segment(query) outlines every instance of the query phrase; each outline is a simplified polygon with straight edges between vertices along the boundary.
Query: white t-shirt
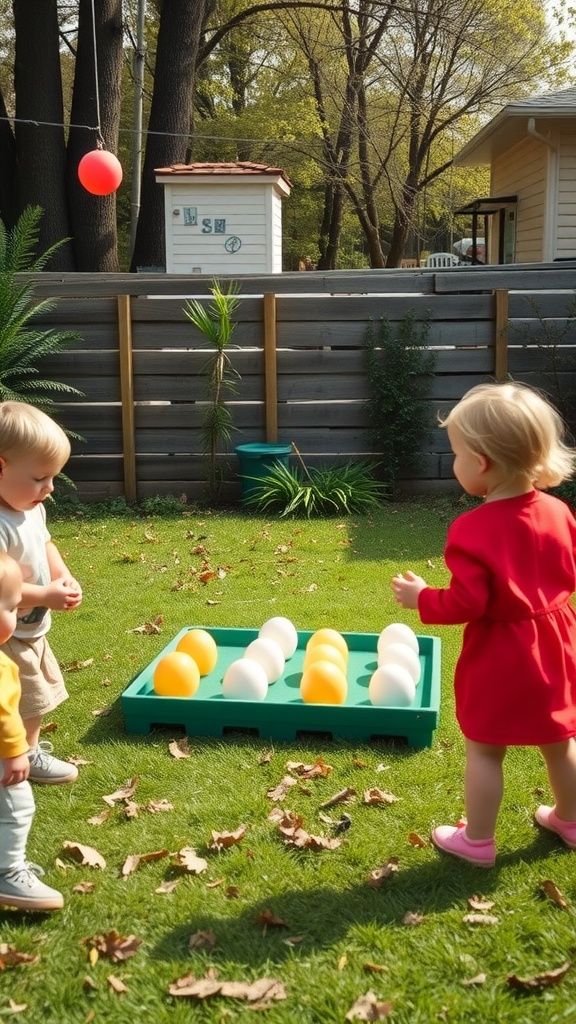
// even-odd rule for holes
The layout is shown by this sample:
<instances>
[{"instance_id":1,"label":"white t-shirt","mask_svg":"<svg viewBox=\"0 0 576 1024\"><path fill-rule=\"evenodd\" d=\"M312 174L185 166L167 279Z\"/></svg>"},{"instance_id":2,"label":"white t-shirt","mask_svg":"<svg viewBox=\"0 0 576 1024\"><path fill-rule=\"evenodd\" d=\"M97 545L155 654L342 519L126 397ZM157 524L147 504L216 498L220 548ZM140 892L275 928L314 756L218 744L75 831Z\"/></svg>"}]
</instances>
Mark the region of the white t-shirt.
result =
<instances>
[{"instance_id":1,"label":"white t-shirt","mask_svg":"<svg viewBox=\"0 0 576 1024\"><path fill-rule=\"evenodd\" d=\"M43 505L37 505L33 510L21 512L0 506L0 548L13 558L20 566L24 583L46 586L51 580L46 548L46 544L51 539L46 523L46 513ZM18 619L14 636L19 639L28 640L35 639L47 633L51 624L51 614L49 609L42 606L26 609Z\"/></svg>"}]
</instances>

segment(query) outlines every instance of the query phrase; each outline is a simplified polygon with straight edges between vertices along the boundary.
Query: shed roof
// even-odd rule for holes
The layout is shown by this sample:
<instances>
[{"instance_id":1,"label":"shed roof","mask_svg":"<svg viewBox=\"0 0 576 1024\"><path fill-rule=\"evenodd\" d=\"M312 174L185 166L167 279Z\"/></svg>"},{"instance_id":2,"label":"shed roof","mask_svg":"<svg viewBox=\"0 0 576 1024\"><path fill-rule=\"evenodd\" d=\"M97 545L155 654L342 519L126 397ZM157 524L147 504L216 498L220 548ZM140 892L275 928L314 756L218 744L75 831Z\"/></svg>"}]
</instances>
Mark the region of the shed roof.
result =
<instances>
[{"instance_id":1,"label":"shed roof","mask_svg":"<svg viewBox=\"0 0 576 1024\"><path fill-rule=\"evenodd\" d=\"M170 176L203 176L207 175L212 176L253 176L282 178L286 185L291 189L291 183L282 168L245 161L237 161L235 162L214 162L182 164L181 163L173 164L168 167L155 168L155 174Z\"/></svg>"},{"instance_id":2,"label":"shed roof","mask_svg":"<svg viewBox=\"0 0 576 1024\"><path fill-rule=\"evenodd\" d=\"M528 135L528 123L531 118L541 120L576 118L576 85L559 91L535 95L510 102L475 135L453 158L456 165L471 166L491 163L493 159L520 142Z\"/></svg>"}]
</instances>

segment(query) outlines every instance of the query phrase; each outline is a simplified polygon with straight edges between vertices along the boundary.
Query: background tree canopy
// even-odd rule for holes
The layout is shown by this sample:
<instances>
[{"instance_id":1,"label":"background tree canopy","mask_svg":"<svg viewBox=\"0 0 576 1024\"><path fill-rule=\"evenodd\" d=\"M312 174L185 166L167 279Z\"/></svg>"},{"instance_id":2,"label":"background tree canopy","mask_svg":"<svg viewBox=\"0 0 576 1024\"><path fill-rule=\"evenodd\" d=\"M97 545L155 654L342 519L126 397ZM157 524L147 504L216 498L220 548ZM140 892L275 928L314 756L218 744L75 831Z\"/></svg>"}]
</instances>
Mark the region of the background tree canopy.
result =
<instances>
[{"instance_id":1,"label":"background tree canopy","mask_svg":"<svg viewBox=\"0 0 576 1024\"><path fill-rule=\"evenodd\" d=\"M164 265L163 189L154 179L154 168L189 161L249 160L281 166L295 185L285 209L284 246L286 268L307 256L321 268L397 265L403 255L418 255L422 248L445 248L454 231L450 212L488 186L485 172L451 168L452 156L489 116L512 98L563 86L568 80L573 43L546 30L545 0L272 0L258 3L235 0L0 0L0 216L9 230L27 205L44 209L38 246L43 251L64 238L70 240L54 252L49 270L107 271ZM99 135L124 166L124 182L118 194L97 198L84 191L77 178L80 157L95 148ZM135 135L135 101L141 95L143 113L143 159ZM139 47L138 11L145 12L145 39ZM134 68L144 66L142 89ZM571 18L568 6L555 20ZM131 186L138 175L137 203Z\"/></svg>"}]
</instances>

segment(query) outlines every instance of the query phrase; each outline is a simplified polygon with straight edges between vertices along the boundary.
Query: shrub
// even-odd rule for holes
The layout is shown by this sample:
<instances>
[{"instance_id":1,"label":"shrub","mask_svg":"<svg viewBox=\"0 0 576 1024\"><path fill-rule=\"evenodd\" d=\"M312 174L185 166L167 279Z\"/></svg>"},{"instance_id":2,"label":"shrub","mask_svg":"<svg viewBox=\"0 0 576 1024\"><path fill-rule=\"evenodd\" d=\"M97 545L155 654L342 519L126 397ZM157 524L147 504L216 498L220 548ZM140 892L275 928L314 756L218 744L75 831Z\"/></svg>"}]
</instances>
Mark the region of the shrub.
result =
<instances>
[{"instance_id":1,"label":"shrub","mask_svg":"<svg viewBox=\"0 0 576 1024\"><path fill-rule=\"evenodd\" d=\"M251 494L246 501L247 505L262 513L278 513L280 517L301 516L308 518L333 515L370 513L381 505L386 488L383 483L375 479L370 464L361 461L349 462L343 465L307 469L301 460L301 469L291 469L279 462L266 476L256 481Z\"/></svg>"}]
</instances>

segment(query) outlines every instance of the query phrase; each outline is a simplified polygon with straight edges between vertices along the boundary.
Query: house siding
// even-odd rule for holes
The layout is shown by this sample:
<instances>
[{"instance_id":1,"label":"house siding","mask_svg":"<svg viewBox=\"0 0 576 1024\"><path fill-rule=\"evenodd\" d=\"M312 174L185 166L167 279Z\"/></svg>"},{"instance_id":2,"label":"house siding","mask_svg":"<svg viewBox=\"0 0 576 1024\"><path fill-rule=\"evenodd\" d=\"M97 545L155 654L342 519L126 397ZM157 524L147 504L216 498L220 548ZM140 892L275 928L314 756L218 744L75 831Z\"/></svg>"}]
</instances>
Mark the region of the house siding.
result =
<instances>
[{"instance_id":1,"label":"house siding","mask_svg":"<svg viewBox=\"0 0 576 1024\"><path fill-rule=\"evenodd\" d=\"M532 138L528 138L494 160L491 173L491 192L493 196L514 194L518 196L516 235L515 263L539 262L544 258L545 217L548 171L548 153L545 145ZM498 221L494 218L489 260L494 263L498 263Z\"/></svg>"},{"instance_id":2,"label":"house siding","mask_svg":"<svg viewBox=\"0 0 576 1024\"><path fill-rule=\"evenodd\" d=\"M573 131L564 130L560 134L560 139L558 165L558 194L556 240L556 248L555 257L564 258L576 256L576 139Z\"/></svg>"}]
</instances>

